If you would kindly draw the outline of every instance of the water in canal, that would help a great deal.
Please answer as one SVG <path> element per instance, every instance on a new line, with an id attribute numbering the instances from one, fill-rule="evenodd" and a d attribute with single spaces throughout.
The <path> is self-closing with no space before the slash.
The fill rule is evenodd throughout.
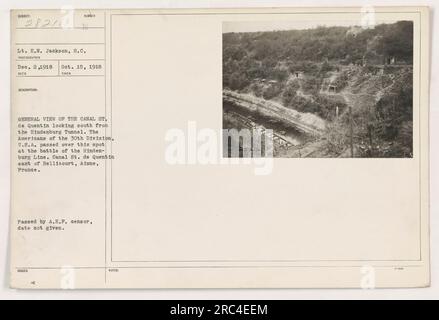
<path id="1" fill-rule="evenodd" d="M 251 129 L 233 115 L 236 114 L 243 117 L 264 128 L 273 130 L 274 133 L 288 138 L 289 141 L 293 143 L 294 146 L 298 146 L 304 144 L 309 138 L 309 136 L 299 131 L 293 126 L 285 121 L 275 119 L 247 109 L 223 100 L 223 129 L 237 129 L 239 130 L 244 128 Z"/>

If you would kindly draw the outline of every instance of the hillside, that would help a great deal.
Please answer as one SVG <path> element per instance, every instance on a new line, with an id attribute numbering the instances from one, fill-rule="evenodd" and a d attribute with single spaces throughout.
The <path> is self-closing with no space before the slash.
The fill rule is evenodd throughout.
<path id="1" fill-rule="evenodd" d="M 274 102 L 304 114 L 312 114 L 319 117 L 326 122 L 326 132 L 316 143 L 319 149 L 314 154 L 322 156 L 345 156 L 350 143 L 350 133 L 351 123 L 355 128 L 353 135 L 356 156 L 372 157 L 412 157 L 412 126 L 413 72 L 412 68 L 413 54 L 413 22 L 401 21 L 396 23 L 379 25 L 372 29 L 363 29 L 355 27 L 320 27 L 315 29 L 265 32 L 239 33 L 226 33 L 223 38 L 223 83 L 224 89 Z"/>

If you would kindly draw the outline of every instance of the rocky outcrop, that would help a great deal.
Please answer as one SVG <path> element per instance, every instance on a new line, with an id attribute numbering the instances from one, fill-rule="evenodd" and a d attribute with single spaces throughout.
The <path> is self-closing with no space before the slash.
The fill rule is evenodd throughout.
<path id="1" fill-rule="evenodd" d="M 310 113 L 302 113 L 284 106 L 278 103 L 258 98 L 252 95 L 238 93 L 228 90 L 223 90 L 223 99 L 228 102 L 238 105 L 251 111 L 283 121 L 287 122 L 294 126 L 298 130 L 308 134 L 317 135 L 321 135 L 325 129 L 326 123 L 322 118 Z"/>

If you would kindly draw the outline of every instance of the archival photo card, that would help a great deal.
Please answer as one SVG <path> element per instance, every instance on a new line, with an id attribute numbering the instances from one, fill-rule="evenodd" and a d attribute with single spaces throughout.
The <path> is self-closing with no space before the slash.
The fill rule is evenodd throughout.
<path id="1" fill-rule="evenodd" d="M 430 28 L 428 7 L 391 7 L 325 8 L 270 8 L 151 10 L 136 9 L 114 10 L 15 10 L 11 12 L 11 252 L 10 287 L 22 289 L 220 288 L 380 288 L 427 287 L 430 283 L 429 232 L 429 62 Z"/>

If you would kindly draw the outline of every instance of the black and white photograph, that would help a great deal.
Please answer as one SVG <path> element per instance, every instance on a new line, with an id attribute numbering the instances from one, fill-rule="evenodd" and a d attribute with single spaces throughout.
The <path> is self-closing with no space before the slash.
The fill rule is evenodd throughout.
<path id="1" fill-rule="evenodd" d="M 413 158 L 413 21 L 377 22 L 373 25 L 362 25 L 357 21 L 348 22 L 320 21 L 284 21 L 240 22 L 223 22 L 223 130 L 272 130 L 273 158 Z M 243 150 L 248 148 L 241 138 L 239 157 L 245 157 Z M 230 147 L 224 151 L 224 157 L 232 157 Z"/>

